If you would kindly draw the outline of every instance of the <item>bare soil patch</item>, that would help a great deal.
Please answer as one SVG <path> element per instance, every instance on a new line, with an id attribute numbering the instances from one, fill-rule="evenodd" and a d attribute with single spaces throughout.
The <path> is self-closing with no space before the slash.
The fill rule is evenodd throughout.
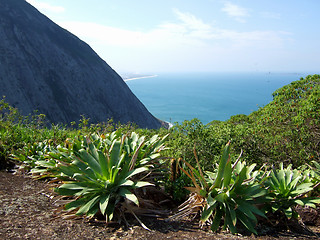
<path id="1" fill-rule="evenodd" d="M 207 229 L 199 229 L 197 224 L 190 221 L 168 222 L 163 219 L 145 218 L 141 218 L 144 223 L 152 230 L 150 231 L 146 230 L 140 226 L 136 220 L 132 219 L 129 221 L 132 226 L 128 228 L 118 225 L 108 226 L 102 221 L 97 221 L 84 219 L 74 220 L 65 220 L 54 215 L 54 211 L 56 207 L 52 198 L 49 184 L 45 181 L 35 180 L 24 174 L 14 174 L 4 171 L 0 171 L 0 239 L 108 239 L 155 239 L 159 240 L 164 239 L 259 239 L 263 240 L 270 239 L 319 239 L 320 235 L 320 211 L 311 209 L 301 209 L 302 218 L 306 224 L 310 224 L 314 226 L 307 226 L 313 233 L 306 231 L 302 228 L 297 228 L 295 232 L 282 229 L 263 226 L 257 227 L 261 235 L 257 236 L 251 235 L 232 235 L 226 232 L 214 233 Z"/>

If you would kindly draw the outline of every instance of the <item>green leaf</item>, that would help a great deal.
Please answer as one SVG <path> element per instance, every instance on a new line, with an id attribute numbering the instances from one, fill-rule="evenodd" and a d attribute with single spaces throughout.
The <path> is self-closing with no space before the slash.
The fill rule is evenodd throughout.
<path id="1" fill-rule="evenodd" d="M 64 210 L 72 210 L 78 208 L 84 204 L 86 203 L 86 199 L 84 198 L 80 198 L 78 199 L 66 204 L 64 208 L 66 209 Z"/>
<path id="2" fill-rule="evenodd" d="M 271 187 L 274 189 L 278 189 L 280 188 L 280 184 L 276 176 L 276 174 L 275 170 L 273 170 L 270 175 L 271 182 L 269 182 L 273 184 L 270 184 L 270 188 Z"/>
<path id="3" fill-rule="evenodd" d="M 209 178 L 213 180 L 214 179 L 216 178 L 216 173 L 211 172 L 209 171 L 205 171 L 205 173 Z"/>
<path id="4" fill-rule="evenodd" d="M 216 231 L 217 231 L 220 225 L 222 218 L 223 212 L 219 209 L 217 209 L 215 213 L 213 221 L 211 225 L 211 230 L 215 232 Z"/>
<path id="5" fill-rule="evenodd" d="M 305 206 L 312 207 L 312 208 L 316 208 L 316 205 L 312 203 L 309 202 L 305 204 Z"/>
<path id="6" fill-rule="evenodd" d="M 109 199 L 109 200 L 105 213 L 106 215 L 106 222 L 110 222 L 113 219 L 115 207 L 116 203 L 112 201 L 110 201 L 112 199 Z"/>
<path id="7" fill-rule="evenodd" d="M 286 188 L 285 181 L 285 171 L 283 170 L 278 170 L 277 179 L 279 182 L 279 187 L 282 193 L 283 192 L 284 192 Z"/>
<path id="8" fill-rule="evenodd" d="M 236 213 L 233 208 L 229 205 L 227 205 L 228 210 L 230 214 L 230 216 L 233 226 L 235 226 L 237 221 Z"/>
<path id="9" fill-rule="evenodd" d="M 89 217 L 94 217 L 97 212 L 98 212 L 99 208 L 97 204 L 93 205 L 87 212 L 86 215 Z"/>
<path id="10" fill-rule="evenodd" d="M 207 197 L 207 191 L 203 189 L 199 189 L 201 190 L 199 192 L 200 196 L 205 197 Z"/>
<path id="11" fill-rule="evenodd" d="M 224 170 L 223 179 L 223 186 L 226 187 L 230 184 L 232 174 L 232 170 L 230 157 L 229 157 Z"/>
<path id="12" fill-rule="evenodd" d="M 150 170 L 146 167 L 142 167 L 135 169 L 127 173 L 126 174 L 125 178 L 127 179 L 142 172 L 144 172 Z"/>
<path id="13" fill-rule="evenodd" d="M 70 167 L 74 167 L 75 164 L 78 168 L 79 169 L 72 168 L 74 169 L 74 173 L 75 172 L 79 173 L 77 172 L 83 173 L 92 179 L 96 179 L 97 177 L 94 173 L 92 169 L 87 166 L 89 165 L 77 159 L 74 161 L 73 162 L 71 166 L 70 164 Z"/>
<path id="14" fill-rule="evenodd" d="M 36 161 L 35 164 L 41 166 L 41 167 L 50 168 L 55 167 L 56 163 L 57 162 L 53 161 L 42 160 L 40 161 Z"/>
<path id="15" fill-rule="evenodd" d="M 221 193 L 216 196 L 215 197 L 214 199 L 219 202 L 224 203 L 227 198 L 227 197 L 226 193 L 222 192 L 224 193 Z"/>
<path id="16" fill-rule="evenodd" d="M 291 207 L 288 208 L 283 210 L 283 211 L 288 219 L 290 219 L 292 216 L 292 212 L 293 214 Z"/>
<path id="17" fill-rule="evenodd" d="M 72 169 L 72 166 L 66 166 L 60 165 L 62 166 L 59 166 L 60 171 L 66 175 L 70 177 L 74 177 L 73 176 L 75 172 L 73 167 Z"/>
<path id="18" fill-rule="evenodd" d="M 285 178 L 285 184 L 286 188 L 289 188 L 290 190 L 290 184 L 292 181 L 293 173 L 290 169 L 290 171 L 286 171 Z"/>
<path id="19" fill-rule="evenodd" d="M 98 156 L 99 162 L 101 169 L 102 174 L 106 179 L 110 179 L 110 176 L 109 171 L 107 158 L 105 156 L 101 151 L 98 151 Z"/>
<path id="20" fill-rule="evenodd" d="M 137 205 L 139 206 L 139 203 L 137 197 L 127 189 L 125 188 L 121 188 L 119 192 L 119 196 L 120 195 L 131 201 Z"/>
<path id="21" fill-rule="evenodd" d="M 92 170 L 97 174 L 102 174 L 100 165 L 99 164 L 96 159 L 85 150 L 83 149 L 81 149 L 78 153 L 80 154 L 78 155 L 81 160 L 87 163 Z"/>
<path id="22" fill-rule="evenodd" d="M 207 221 L 212 214 L 216 208 L 217 204 L 218 205 L 216 201 L 215 204 L 214 203 L 211 207 L 204 209 L 201 215 L 201 221 L 203 222 Z"/>
<path id="23" fill-rule="evenodd" d="M 84 205 L 77 211 L 76 215 L 82 215 L 87 213 L 98 201 L 100 197 L 101 196 L 94 196 L 96 197 L 92 197 L 90 200 L 88 199 L 89 201 Z"/>
<path id="24" fill-rule="evenodd" d="M 109 202 L 110 196 L 110 194 L 105 195 L 101 196 L 99 205 L 101 213 L 103 214 L 101 215 L 105 215 L 106 210 Z"/>
<path id="25" fill-rule="evenodd" d="M 257 222 L 257 219 L 256 218 L 250 209 L 249 207 L 248 209 L 248 207 L 244 205 L 239 205 L 237 209 L 243 213 L 249 218 L 255 222 Z"/>
<path id="26" fill-rule="evenodd" d="M 233 225 L 234 220 L 236 222 L 236 217 L 234 211 L 229 208 L 229 205 L 227 205 L 227 208 L 225 210 L 225 224 L 224 222 L 225 227 L 229 228 L 229 230 L 230 230 L 232 234 L 235 234 L 236 233 L 236 229 L 234 223 Z M 231 214 L 230 210 L 233 211 L 234 216 L 233 216 L 232 218 Z M 234 219 L 233 218 L 234 217 Z"/>
<path id="27" fill-rule="evenodd" d="M 238 199 L 237 203 L 239 204 L 238 208 L 244 213 L 248 212 L 252 212 L 252 213 L 256 214 L 265 218 L 267 218 L 263 212 L 256 207 L 256 206 L 245 201 L 240 200 L 240 202 Z M 253 217 L 251 216 L 253 220 L 256 220 L 256 218 L 254 215 Z"/>
<path id="28" fill-rule="evenodd" d="M 295 190 L 290 193 L 293 195 L 298 195 L 306 193 L 314 189 L 312 187 L 313 183 L 302 183 L 304 184 L 299 184 L 301 185 L 297 186 L 296 190 Z"/>
<path id="29" fill-rule="evenodd" d="M 130 180 L 125 180 L 125 178 L 122 182 L 121 181 L 119 186 L 133 186 L 134 184 L 134 182 Z"/>
<path id="30" fill-rule="evenodd" d="M 214 194 L 212 191 L 208 194 L 207 201 L 208 206 L 211 206 L 215 204 L 216 202 L 216 201 L 212 196 L 212 194 Z"/>
<path id="31" fill-rule="evenodd" d="M 147 186 L 153 186 L 155 185 L 148 182 L 143 181 L 139 181 L 135 183 L 135 187 L 138 188 L 139 188 Z"/>
<path id="32" fill-rule="evenodd" d="M 87 181 L 91 181 L 90 177 L 85 174 L 81 173 L 76 173 L 71 177 L 79 181 L 83 182 Z"/>
<path id="33" fill-rule="evenodd" d="M 89 154 L 91 154 L 93 158 L 97 160 L 99 157 L 97 150 L 94 144 L 92 143 L 90 143 L 89 146 Z"/>
<path id="34" fill-rule="evenodd" d="M 273 204 L 271 207 L 273 213 L 279 210 L 280 208 L 280 206 L 276 205 Z"/>
<path id="35" fill-rule="evenodd" d="M 217 187 L 221 187 L 221 182 L 224 176 L 225 168 L 229 159 L 230 149 L 230 142 L 228 142 L 223 151 L 219 164 L 217 178 L 216 176 L 215 182 L 213 187 L 215 188 Z"/>
<path id="36" fill-rule="evenodd" d="M 266 195 L 269 192 L 265 189 L 261 188 L 261 186 L 257 184 L 258 185 L 254 185 L 250 187 L 247 187 L 247 192 L 246 192 L 249 197 L 250 195 L 250 198 L 259 198 Z"/>
<path id="37" fill-rule="evenodd" d="M 231 189 L 231 191 L 237 191 L 237 189 L 240 185 L 241 187 L 241 185 L 246 178 L 246 175 L 247 171 L 246 166 L 244 166 L 237 177 L 236 178 L 235 182 Z"/>
<path id="38" fill-rule="evenodd" d="M 61 187 L 57 188 L 54 189 L 56 193 L 57 192 L 59 195 L 68 196 L 73 196 L 78 192 L 82 190 L 75 190 L 60 188 Z"/>
<path id="39" fill-rule="evenodd" d="M 67 184 L 64 184 L 54 190 L 58 193 L 58 194 L 66 196 L 73 196 L 82 191 L 87 189 L 89 188 L 85 185 L 78 183 L 71 183 Z"/>
<path id="40" fill-rule="evenodd" d="M 78 190 L 82 190 L 88 187 L 87 186 L 85 183 L 74 182 L 72 183 L 66 183 L 60 186 L 59 189 L 63 189 Z"/>
<path id="41" fill-rule="evenodd" d="M 237 211 L 237 214 L 238 218 L 243 225 L 251 232 L 257 235 L 257 233 L 249 219 L 246 215 L 239 211 L 238 213 Z"/>
<path id="42" fill-rule="evenodd" d="M 320 204 L 320 198 L 306 197 L 307 198 L 296 199 L 293 201 L 297 204 L 301 206 L 308 205 L 312 207 L 316 205 L 313 204 Z"/>
<path id="43" fill-rule="evenodd" d="M 117 141 L 115 139 L 111 148 L 111 150 L 109 162 L 108 168 L 110 169 L 114 166 L 117 166 L 119 161 L 120 161 L 121 151 L 121 141 Z"/>
<path id="44" fill-rule="evenodd" d="M 301 201 L 303 200 L 297 199 L 293 201 L 298 205 L 303 206 L 305 205 L 305 202 Z"/>
<path id="45" fill-rule="evenodd" d="M 253 171 L 256 166 L 256 164 L 251 164 L 247 169 L 247 175 L 246 173 L 247 176 L 245 177 L 250 178 L 250 175 L 252 171 Z"/>
<path id="46" fill-rule="evenodd" d="M 316 204 L 320 204 L 320 198 L 319 197 L 315 197 L 315 198 L 312 197 L 308 199 L 308 203 L 309 202 Z"/>

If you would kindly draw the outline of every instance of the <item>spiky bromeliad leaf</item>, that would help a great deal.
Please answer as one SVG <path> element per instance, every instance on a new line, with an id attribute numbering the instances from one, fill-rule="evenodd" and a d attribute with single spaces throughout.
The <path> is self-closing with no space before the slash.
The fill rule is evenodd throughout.
<path id="1" fill-rule="evenodd" d="M 215 188 L 217 187 L 221 187 L 221 183 L 224 178 L 225 169 L 230 156 L 230 140 L 225 147 L 222 154 L 220 162 L 219 161 L 218 173 L 213 187 Z"/>
<path id="2" fill-rule="evenodd" d="M 137 197 L 127 189 L 125 188 L 121 188 L 119 192 L 120 195 L 136 204 L 138 206 L 139 206 L 139 202 Z"/>
<path id="3" fill-rule="evenodd" d="M 83 161 L 88 164 L 88 165 L 95 173 L 96 174 L 102 174 L 101 168 L 98 161 L 97 160 L 99 159 L 96 159 L 84 149 L 81 149 L 79 152 L 75 153 Z"/>
<path id="4" fill-rule="evenodd" d="M 109 201 L 110 197 L 110 194 L 104 194 L 106 195 L 102 195 L 100 199 L 99 206 L 100 210 L 102 214 L 102 215 L 106 215 L 105 214 Z"/>
<path id="5" fill-rule="evenodd" d="M 223 211 L 218 208 L 215 212 L 211 226 L 211 230 L 213 231 L 217 231 L 219 228 L 223 215 Z"/>
<path id="6" fill-rule="evenodd" d="M 218 205 L 217 201 L 214 200 L 214 203 L 210 206 L 207 208 L 207 205 L 202 212 L 200 220 L 204 223 L 205 222 L 210 218 L 216 209 L 216 208 Z"/>
<path id="7" fill-rule="evenodd" d="M 257 233 L 253 225 L 248 217 L 243 213 L 239 211 L 237 214 L 238 219 L 241 221 L 241 222 L 248 230 L 257 235 Z"/>
<path id="8" fill-rule="evenodd" d="M 88 199 L 86 204 L 82 205 L 79 209 L 76 214 L 79 215 L 87 214 L 88 212 L 89 211 L 95 207 L 95 205 L 99 200 L 100 196 L 95 196 L 90 199 L 90 200 Z"/>

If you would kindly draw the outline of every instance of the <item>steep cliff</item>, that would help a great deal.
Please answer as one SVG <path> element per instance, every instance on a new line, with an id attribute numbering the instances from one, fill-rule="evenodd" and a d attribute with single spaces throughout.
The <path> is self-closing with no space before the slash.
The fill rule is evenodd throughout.
<path id="1" fill-rule="evenodd" d="M 0 99 L 4 94 L 8 102 L 16 107 L 24 114 L 32 113 L 34 109 L 45 114 L 52 123 L 68 123 L 79 120 L 81 115 L 85 115 L 93 122 L 105 122 L 112 117 L 115 122 L 127 123 L 131 121 L 144 128 L 157 128 L 161 126 L 161 122 L 150 114 L 143 104 L 137 99 L 120 76 L 85 43 L 69 32 L 57 25 L 24 0 L 0 0 Z"/>

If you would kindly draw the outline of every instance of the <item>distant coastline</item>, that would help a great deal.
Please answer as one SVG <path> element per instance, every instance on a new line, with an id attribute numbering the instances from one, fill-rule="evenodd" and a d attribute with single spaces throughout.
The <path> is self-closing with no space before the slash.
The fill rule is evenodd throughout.
<path id="1" fill-rule="evenodd" d="M 157 77 L 159 75 L 152 75 L 148 76 L 143 76 L 139 77 L 127 78 L 128 79 L 125 78 L 123 79 L 125 82 L 138 79 L 149 78 Z"/>

